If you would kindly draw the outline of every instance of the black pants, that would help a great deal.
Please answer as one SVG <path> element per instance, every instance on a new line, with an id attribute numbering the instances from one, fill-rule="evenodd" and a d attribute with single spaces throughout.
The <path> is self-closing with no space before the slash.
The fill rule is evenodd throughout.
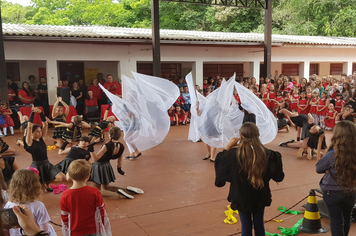
<path id="1" fill-rule="evenodd" d="M 330 225 L 332 236 L 346 236 L 349 234 L 351 218 L 351 213 L 355 203 L 355 193 L 345 193 L 342 191 L 323 191 L 323 198 L 326 204 L 327 208 L 329 212 L 330 220 Z"/>

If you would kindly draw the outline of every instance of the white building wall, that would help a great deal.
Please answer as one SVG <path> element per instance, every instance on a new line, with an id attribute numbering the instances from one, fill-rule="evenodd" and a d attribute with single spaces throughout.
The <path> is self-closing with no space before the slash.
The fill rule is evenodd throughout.
<path id="1" fill-rule="evenodd" d="M 123 74 L 131 77 L 131 71 L 136 71 L 137 66 L 137 62 L 148 62 L 152 61 L 152 51 L 150 45 L 106 45 L 102 44 L 58 43 L 26 42 L 5 41 L 5 57 L 7 61 L 20 61 L 20 71 L 22 80 L 26 79 L 29 74 L 38 74 L 38 67 L 43 67 L 47 65 L 47 76 L 49 80 L 49 86 L 55 87 L 58 80 L 57 61 L 85 61 L 85 68 L 98 68 L 100 72 L 113 74 L 116 79 Z M 181 46 L 161 45 L 161 61 L 179 62 L 182 63 L 182 71 L 184 75 L 192 69 L 194 78 L 197 84 L 202 85 L 203 64 L 215 62 L 222 63 L 244 63 L 244 76 L 254 76 L 258 79 L 259 75 L 250 74 L 259 71 L 257 68 L 251 69 L 251 62 L 259 63 L 263 61 L 263 53 L 262 48 L 250 47 L 220 47 L 200 46 Z M 272 47 L 272 76 L 276 71 L 281 74 L 282 63 L 299 63 L 307 60 L 313 63 L 320 63 L 320 75 L 328 75 L 330 70 L 329 62 L 356 62 L 356 48 L 350 47 L 322 47 L 294 46 Z M 50 104 L 53 104 L 55 100 L 55 88 L 49 88 L 50 94 Z"/>

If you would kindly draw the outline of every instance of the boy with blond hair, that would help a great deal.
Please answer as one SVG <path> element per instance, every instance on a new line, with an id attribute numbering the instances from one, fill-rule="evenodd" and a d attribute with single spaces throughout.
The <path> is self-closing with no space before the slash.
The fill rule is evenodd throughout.
<path id="1" fill-rule="evenodd" d="M 69 165 L 67 174 L 66 176 L 68 181 L 73 180 L 73 186 L 69 189 L 63 192 L 60 200 L 60 204 L 62 221 L 62 231 L 64 236 L 69 235 L 73 236 L 90 235 L 95 235 L 99 233 L 102 235 L 111 236 L 111 228 L 101 193 L 97 188 L 87 186 L 86 183 L 90 176 L 91 167 L 90 163 L 84 160 L 75 160 Z"/>

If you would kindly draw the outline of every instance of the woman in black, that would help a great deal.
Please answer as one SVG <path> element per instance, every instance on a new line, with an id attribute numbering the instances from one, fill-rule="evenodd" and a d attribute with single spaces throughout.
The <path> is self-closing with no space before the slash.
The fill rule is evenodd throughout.
<path id="1" fill-rule="evenodd" d="M 67 170 L 69 166 L 72 161 L 80 159 L 84 159 L 88 161 L 91 157 L 91 153 L 94 151 L 93 146 L 94 145 L 90 145 L 90 138 L 86 136 L 84 136 L 79 139 L 79 144 L 76 146 L 72 146 L 71 148 L 65 149 L 67 142 L 63 144 L 59 151 L 59 154 L 64 154 L 68 153 L 66 157 L 59 163 L 55 166 L 65 174 L 67 173 Z"/>
<path id="2" fill-rule="evenodd" d="M 39 171 L 40 181 L 46 188 L 48 191 L 52 190 L 45 185 L 53 181 L 58 182 L 62 182 L 66 180 L 65 175 L 57 168 L 50 163 L 48 159 L 47 152 L 47 146 L 44 140 L 47 134 L 48 126 L 45 116 L 39 108 L 33 108 L 31 113 L 27 127 L 27 132 L 24 144 L 25 150 L 31 154 L 32 158 L 32 162 L 30 166 L 35 168 Z M 34 116 L 35 113 L 39 113 L 41 117 L 43 128 L 36 124 L 33 124 Z"/>
<path id="3" fill-rule="evenodd" d="M 282 109 L 288 107 L 288 103 L 284 102 L 282 102 L 274 108 L 275 112 L 276 112 L 277 122 L 278 130 L 286 129 L 287 132 L 289 132 L 289 127 L 287 123 L 286 118 L 284 114 L 279 112 Z"/>
<path id="4" fill-rule="evenodd" d="M 229 142 L 224 151 L 218 154 L 215 163 L 216 178 L 214 183 L 218 187 L 223 187 L 228 182 L 230 182 L 230 189 L 228 199 L 231 203 L 231 209 L 239 211 L 241 224 L 242 236 L 252 235 L 252 226 L 254 226 L 255 236 L 265 236 L 263 216 L 265 207 L 270 205 L 272 201 L 269 183 L 271 179 L 277 182 L 281 182 L 284 178 L 281 156 L 278 152 L 270 150 L 263 146 L 259 139 L 259 131 L 257 126 L 251 122 L 245 122 L 240 129 L 240 138 L 234 138 Z"/>
<path id="5" fill-rule="evenodd" d="M 109 132 L 110 141 L 103 145 L 97 154 L 93 153 L 93 157 L 95 161 L 92 166 L 90 180 L 90 185 L 98 188 L 101 192 L 103 196 L 110 197 L 122 197 L 133 199 L 134 197 L 126 192 L 124 189 L 114 186 L 109 186 L 110 182 L 115 182 L 116 178 L 112 167 L 109 160 L 113 160 L 117 159 L 117 170 L 121 175 L 125 174 L 121 169 L 123 156 L 122 156 L 124 149 L 124 145 L 121 143 L 119 141 L 121 134 L 121 130 L 117 127 L 112 127 Z M 136 193 L 144 193 L 141 189 L 133 187 L 127 186 L 126 190 Z"/>
<path id="6" fill-rule="evenodd" d="M 78 115 L 84 115 L 85 102 L 85 98 L 84 95 L 77 82 L 74 82 L 72 86 L 73 86 L 71 92 L 71 93 L 75 98 L 77 102 L 76 108 Z"/>

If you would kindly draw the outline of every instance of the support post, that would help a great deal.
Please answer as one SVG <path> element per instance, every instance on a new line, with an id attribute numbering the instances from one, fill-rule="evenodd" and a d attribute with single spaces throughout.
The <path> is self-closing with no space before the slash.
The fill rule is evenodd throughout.
<path id="1" fill-rule="evenodd" d="M 271 78 L 271 55 L 272 35 L 272 0 L 266 0 L 265 17 L 265 24 L 264 43 L 264 63 L 262 76 L 266 78 L 266 77 Z"/>
<path id="2" fill-rule="evenodd" d="M 160 34 L 159 29 L 160 31 L 159 20 L 159 0 L 151 0 L 151 11 L 152 31 L 152 43 L 153 63 L 153 75 L 159 77 L 161 77 L 161 69 L 160 48 Z"/>
<path id="3" fill-rule="evenodd" d="M 0 100 L 3 100 L 8 101 L 8 88 L 6 74 L 5 53 L 4 48 L 4 43 L 2 26 L 1 9 L 1 4 L 0 6 Z"/>

